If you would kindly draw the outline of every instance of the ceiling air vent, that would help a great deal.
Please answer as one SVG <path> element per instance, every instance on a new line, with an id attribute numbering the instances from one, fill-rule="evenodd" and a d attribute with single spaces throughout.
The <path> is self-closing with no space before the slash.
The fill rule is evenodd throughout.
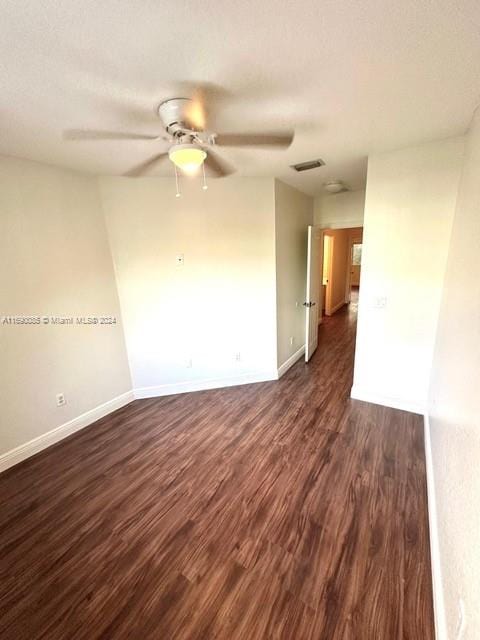
<path id="1" fill-rule="evenodd" d="M 325 162 L 321 159 L 313 160 L 295 164 L 296 165 L 291 165 L 291 168 L 298 172 L 301 172 L 309 170 L 320 167 L 325 165 Z"/>

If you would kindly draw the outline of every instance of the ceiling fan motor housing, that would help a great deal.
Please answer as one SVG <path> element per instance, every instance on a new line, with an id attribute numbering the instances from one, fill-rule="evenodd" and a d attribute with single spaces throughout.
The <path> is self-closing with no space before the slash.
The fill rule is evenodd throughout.
<path id="1" fill-rule="evenodd" d="M 161 103 L 158 109 L 158 113 L 168 133 L 174 137 L 178 137 L 186 134 L 191 130 L 188 121 L 188 110 L 192 102 L 191 99 L 185 98 L 174 98 Z"/>

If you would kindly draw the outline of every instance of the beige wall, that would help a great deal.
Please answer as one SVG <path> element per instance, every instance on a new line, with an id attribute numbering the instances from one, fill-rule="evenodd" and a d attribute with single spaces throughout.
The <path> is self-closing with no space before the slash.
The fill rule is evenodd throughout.
<path id="1" fill-rule="evenodd" d="M 431 452 L 434 472 L 443 593 L 438 593 L 437 602 L 440 606 L 439 617 L 439 640 L 460 637 L 464 640 L 477 640 L 480 635 L 480 397 L 480 118 L 478 111 L 467 140 L 466 154 L 453 226 L 433 363 L 429 403 Z M 446 616 L 442 615 L 442 594 Z M 437 579 L 441 575 L 436 565 Z M 460 627 L 464 635 L 457 634 Z"/>
<path id="2" fill-rule="evenodd" d="M 267 178 L 232 178 L 213 181 L 208 191 L 203 192 L 198 179 L 182 179 L 182 196 L 176 199 L 174 181 L 170 178 L 101 178 L 100 184 L 115 266 L 134 387 L 145 396 L 270 378 L 276 375 L 275 238 L 274 180 Z M 184 255 L 184 266 L 176 266 L 176 256 Z"/>
<path id="3" fill-rule="evenodd" d="M 278 180 L 275 180 L 275 227 L 276 249 L 276 284 L 277 306 L 277 359 L 279 367 L 303 346 L 305 341 L 305 310 L 302 304 L 305 300 L 306 290 L 307 246 L 307 226 L 313 223 L 313 199 Z"/>
<path id="4" fill-rule="evenodd" d="M 439 309 L 464 147 L 464 138 L 455 138 L 369 157 L 365 211 L 363 257 L 361 279 L 353 395 L 358 398 L 421 412 L 425 412 Z"/>
<path id="5" fill-rule="evenodd" d="M 330 228 L 334 229 L 358 227 L 363 226 L 365 199 L 365 190 L 343 192 L 338 194 L 317 196 L 314 201 L 314 224 L 326 228 Z"/>
<path id="6" fill-rule="evenodd" d="M 351 274 L 350 283 L 352 287 L 354 286 L 358 287 L 360 282 L 360 265 L 351 265 Z"/>
<path id="7" fill-rule="evenodd" d="M 0 454 L 10 450 L 129 390 L 131 385 L 113 269 L 97 187 L 96 179 L 30 162 L 0 157 L 0 315 L 58 315 L 77 316 L 116 315 L 118 323 L 112 326 L 0 325 Z M 56 407 L 56 393 L 65 393 L 67 404 L 63 407 Z"/>

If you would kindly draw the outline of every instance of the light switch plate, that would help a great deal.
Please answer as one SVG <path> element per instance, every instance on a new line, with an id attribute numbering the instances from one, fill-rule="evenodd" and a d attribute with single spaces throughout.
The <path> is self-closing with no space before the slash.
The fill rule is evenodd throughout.
<path id="1" fill-rule="evenodd" d="M 373 308 L 382 309 L 386 307 L 387 305 L 387 300 L 386 296 L 374 296 L 373 301 L 373 305 L 372 303 Z"/>

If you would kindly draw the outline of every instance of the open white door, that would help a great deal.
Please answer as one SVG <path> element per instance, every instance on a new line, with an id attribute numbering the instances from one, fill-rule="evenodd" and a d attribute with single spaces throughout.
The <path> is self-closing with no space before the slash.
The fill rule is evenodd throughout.
<path id="1" fill-rule="evenodd" d="M 304 305 L 306 308 L 306 328 L 305 351 L 305 361 L 308 362 L 317 348 L 318 342 L 318 314 L 321 313 L 320 294 L 320 287 L 321 265 L 323 234 L 321 228 L 309 225 L 308 230 L 307 265 L 306 292 L 306 298 Z"/>

